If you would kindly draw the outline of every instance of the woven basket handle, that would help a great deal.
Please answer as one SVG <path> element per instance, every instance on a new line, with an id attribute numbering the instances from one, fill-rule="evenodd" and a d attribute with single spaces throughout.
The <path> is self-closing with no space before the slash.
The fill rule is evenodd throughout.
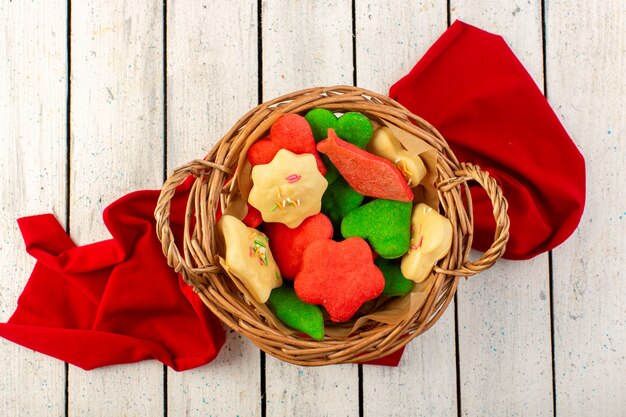
<path id="1" fill-rule="evenodd" d="M 462 163 L 460 170 L 453 172 L 457 176 L 447 180 L 439 185 L 440 190 L 444 191 L 471 180 L 475 181 L 483 187 L 487 193 L 493 205 L 493 213 L 496 223 L 496 228 L 494 236 L 494 241 L 489 249 L 476 261 L 467 261 L 459 268 L 455 270 L 445 270 L 435 266 L 435 271 L 457 276 L 463 276 L 467 277 L 472 276 L 491 267 L 505 252 L 506 244 L 509 238 L 509 228 L 510 222 L 507 214 L 508 204 L 503 195 L 502 190 L 494 179 L 486 172 L 481 170 L 479 166 L 474 165 L 470 163 Z"/>
<path id="2" fill-rule="evenodd" d="M 156 232 L 158 237 L 161 242 L 163 252 L 167 259 L 168 265 L 173 268 L 178 273 L 182 274 L 184 281 L 195 286 L 199 274 L 205 272 L 218 272 L 219 268 L 208 261 L 203 265 L 199 267 L 195 267 L 189 264 L 181 254 L 176 246 L 173 233 L 170 226 L 170 211 L 171 201 L 176 191 L 176 187 L 182 183 L 188 176 L 192 175 L 196 178 L 196 182 L 202 183 L 201 176 L 215 169 L 222 171 L 224 175 L 228 175 L 232 173 L 230 169 L 222 165 L 206 160 L 194 160 L 176 169 L 170 177 L 165 181 L 158 199 L 154 214 L 156 221 Z M 186 216 L 190 216 L 187 212 Z"/>

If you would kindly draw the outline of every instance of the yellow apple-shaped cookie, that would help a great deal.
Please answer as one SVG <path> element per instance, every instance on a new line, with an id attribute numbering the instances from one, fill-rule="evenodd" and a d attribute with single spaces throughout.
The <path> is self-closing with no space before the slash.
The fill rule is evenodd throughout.
<path id="1" fill-rule="evenodd" d="M 386 127 L 379 127 L 374 133 L 367 147 L 368 151 L 392 162 L 396 165 L 407 181 L 409 187 L 415 187 L 419 184 L 426 174 L 426 168 L 422 160 L 418 155 L 414 155 L 402 147 L 401 143 L 394 135 L 390 128 Z"/>
<path id="2" fill-rule="evenodd" d="M 229 270 L 242 282 L 256 301 L 263 304 L 267 301 L 272 289 L 282 286 L 282 278 L 278 267 L 272 255 L 267 237 L 256 229 L 248 227 L 241 221 L 235 217 L 228 215 L 223 215 L 217 225 L 225 248 L 224 261 Z"/>
<path id="3" fill-rule="evenodd" d="M 285 149 L 281 149 L 269 164 L 257 165 L 252 168 L 251 176 L 253 184 L 249 195 L 248 202 L 260 211 L 264 222 L 277 222 L 285 224 L 290 228 L 296 228 L 308 217 L 319 213 L 321 209 L 321 198 L 329 184 L 318 170 L 315 158 L 312 154 L 305 154 L 297 155 Z"/>
<path id="4" fill-rule="evenodd" d="M 422 282 L 430 273 L 436 262 L 443 257 L 449 252 L 452 241 L 452 226 L 449 220 L 427 205 L 419 202 L 413 209 L 411 221 L 411 241 L 408 253 L 403 256 L 401 262 L 401 273 L 407 278 L 416 282 Z"/>

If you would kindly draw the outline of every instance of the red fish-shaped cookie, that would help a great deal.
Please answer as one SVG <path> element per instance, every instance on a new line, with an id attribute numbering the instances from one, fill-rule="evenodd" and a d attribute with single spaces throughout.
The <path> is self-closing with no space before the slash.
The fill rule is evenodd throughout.
<path id="1" fill-rule="evenodd" d="M 413 193 L 399 169 L 389 161 L 361 149 L 339 138 L 332 129 L 328 130 L 328 138 L 318 143 L 317 148 L 320 152 L 326 154 L 344 178 L 355 191 L 369 197 L 408 202 L 413 200 Z"/>

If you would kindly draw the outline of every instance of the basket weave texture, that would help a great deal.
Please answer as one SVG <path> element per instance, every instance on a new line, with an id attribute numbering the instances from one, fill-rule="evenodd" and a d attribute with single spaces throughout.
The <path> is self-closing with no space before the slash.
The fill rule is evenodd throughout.
<path id="1" fill-rule="evenodd" d="M 474 275 L 490 267 L 504 252 L 509 233 L 509 220 L 506 213 L 507 203 L 495 180 L 477 166 L 459 162 L 440 133 L 425 121 L 386 96 L 355 87 L 337 86 L 325 88 L 312 88 L 295 92 L 261 104 L 244 115 L 216 145 L 203 160 L 194 160 L 176 169 L 164 184 L 155 212 L 158 235 L 168 262 L 197 293 L 210 310 L 228 326 L 247 337 L 262 350 L 281 360 L 299 365 L 315 366 L 373 360 L 392 353 L 432 326 L 443 313 L 455 294 L 460 278 Z M 223 209 L 240 194 L 235 168 L 242 154 L 257 140 L 266 136 L 272 124 L 284 113 L 304 113 L 319 106 L 341 114 L 350 111 L 361 112 L 373 120 L 386 121 L 425 141 L 437 150 L 437 187 L 441 213 L 451 221 L 453 228 L 451 251 L 434 268 L 434 282 L 424 304 L 412 317 L 393 325 L 376 322 L 368 323 L 347 337 L 328 336 L 322 341 L 311 340 L 294 333 L 287 333 L 273 325 L 241 292 L 217 262 L 216 212 L 219 205 Z M 476 262 L 468 261 L 473 231 L 472 203 L 467 182 L 474 180 L 485 189 L 492 202 L 496 228 L 493 245 Z M 175 242 L 170 225 L 170 202 L 177 188 L 190 174 L 195 177 L 187 204 L 183 243 Z M 234 179 L 225 183 L 234 173 Z M 335 324 L 327 322 L 327 327 Z"/>

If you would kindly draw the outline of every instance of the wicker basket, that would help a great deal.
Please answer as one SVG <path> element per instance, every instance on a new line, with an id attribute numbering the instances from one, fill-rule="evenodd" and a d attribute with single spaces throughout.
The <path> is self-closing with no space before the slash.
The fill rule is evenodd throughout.
<path id="1" fill-rule="evenodd" d="M 198 294 L 211 311 L 232 329 L 246 336 L 262 350 L 284 361 L 299 365 L 313 366 L 373 360 L 394 352 L 431 327 L 442 314 L 454 296 L 461 276 L 468 277 L 488 268 L 503 254 L 509 233 L 509 220 L 506 213 L 507 203 L 493 178 L 476 166 L 459 163 L 443 138 L 432 126 L 389 98 L 363 89 L 345 86 L 313 88 L 292 93 L 259 105 L 243 116 L 209 153 L 204 160 L 196 160 L 178 168 L 164 184 L 156 209 L 157 233 L 169 263 Z M 222 209 L 240 193 L 236 178 L 225 185 L 225 181 L 233 172 L 241 156 L 253 142 L 265 136 L 274 122 L 284 113 L 304 113 L 316 107 L 323 107 L 337 112 L 358 111 L 375 120 L 386 121 L 424 140 L 438 151 L 437 165 L 438 175 L 437 188 L 442 212 L 453 224 L 452 250 L 434 268 L 434 283 L 421 308 L 410 318 L 394 325 L 372 322 L 362 327 L 355 333 L 345 337 L 327 337 L 321 342 L 280 330 L 264 317 L 220 268 L 217 259 L 215 216 L 218 205 L 222 203 Z M 473 225 L 471 196 L 467 184 L 469 180 L 477 181 L 487 192 L 493 204 L 493 213 L 497 224 L 493 245 L 475 263 L 468 260 L 472 239 Z M 191 174 L 195 178 L 187 205 L 183 249 L 184 257 L 178 249 L 169 223 L 170 203 L 176 189 Z"/>

